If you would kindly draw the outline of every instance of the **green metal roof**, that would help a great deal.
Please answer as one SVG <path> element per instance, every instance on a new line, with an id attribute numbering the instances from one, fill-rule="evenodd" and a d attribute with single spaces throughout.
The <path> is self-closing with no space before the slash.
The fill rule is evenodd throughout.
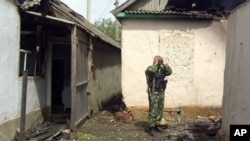
<path id="1" fill-rule="evenodd" d="M 221 19 L 226 18 L 229 14 L 228 12 L 224 11 L 218 11 L 218 9 L 210 9 L 202 11 L 198 11 L 194 9 L 193 10 L 189 10 L 184 8 L 180 8 L 169 6 L 168 5 L 169 0 L 128 0 L 120 6 L 110 12 L 118 19 L 127 18 L 187 18 L 216 19 Z"/>

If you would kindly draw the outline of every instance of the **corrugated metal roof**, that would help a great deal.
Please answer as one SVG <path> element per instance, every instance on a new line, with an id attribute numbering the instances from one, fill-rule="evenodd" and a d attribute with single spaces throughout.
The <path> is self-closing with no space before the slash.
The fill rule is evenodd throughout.
<path id="1" fill-rule="evenodd" d="M 224 11 L 224 9 L 214 8 L 207 8 L 202 9 L 202 7 L 198 7 L 194 2 L 193 5 L 187 5 L 183 7 L 179 7 L 172 5 L 175 1 L 175 0 L 171 1 L 171 5 L 167 5 L 170 1 L 171 0 L 129 0 L 117 8 L 112 11 L 111 11 L 113 15 L 117 16 L 117 14 L 123 12 L 123 13 L 132 14 L 153 14 L 158 15 L 156 14 L 167 15 L 182 15 L 194 17 L 199 18 L 213 18 L 215 19 L 228 17 L 229 13 L 230 12 Z M 179 5 L 184 0 L 178 0 L 180 1 L 176 1 L 176 5 Z"/>
<path id="2" fill-rule="evenodd" d="M 169 0 L 142 0 L 144 1 L 140 0 L 135 1 L 131 6 L 130 6 L 125 9 L 128 10 L 138 10 L 153 11 L 161 11 L 165 10 L 166 7 Z"/>
<path id="3" fill-rule="evenodd" d="M 131 11 L 125 10 L 124 13 L 129 14 L 146 14 L 163 15 L 178 15 L 194 17 L 199 18 L 212 18 L 216 19 L 225 17 L 230 13 L 223 12 L 225 11 L 220 11 L 220 12 L 215 10 L 216 12 L 200 11 L 184 11 L 186 10 L 180 11 L 171 11 L 173 10 L 165 11 L 151 11 L 143 10 Z"/>
<path id="4" fill-rule="evenodd" d="M 149 11 L 145 10 L 131 11 L 126 10 L 126 11 L 123 12 L 130 14 L 176 14 L 187 15 L 191 15 L 189 16 L 194 15 L 195 15 L 195 12 L 185 12 L 171 11 Z"/>

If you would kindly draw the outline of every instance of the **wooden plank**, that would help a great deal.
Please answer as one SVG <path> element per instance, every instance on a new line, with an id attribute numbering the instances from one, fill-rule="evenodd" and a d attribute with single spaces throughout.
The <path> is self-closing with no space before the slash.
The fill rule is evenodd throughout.
<path id="1" fill-rule="evenodd" d="M 92 80 L 92 68 L 93 62 L 92 58 L 93 46 L 93 42 L 92 37 L 89 37 L 89 45 L 87 51 L 87 69 L 88 67 L 87 76 L 88 84 L 89 84 L 91 84 Z M 88 111 L 88 115 L 89 117 L 92 116 L 92 111 L 93 111 L 92 107 L 91 92 L 91 86 L 89 85 L 87 85 L 86 92 L 87 90 L 87 96 L 88 94 L 87 100 L 88 104 L 86 105 L 88 105 L 87 109 Z"/>
<path id="2" fill-rule="evenodd" d="M 86 79 L 85 81 L 79 82 L 76 84 L 76 88 L 77 87 L 88 84 L 88 81 Z"/>
<path id="3" fill-rule="evenodd" d="M 71 36 L 71 115 L 70 124 L 70 128 L 74 133 L 75 129 L 75 120 L 76 104 L 76 49 L 78 40 L 77 42 L 76 37 L 76 33 L 77 27 L 75 26 L 72 27 Z"/>
<path id="4" fill-rule="evenodd" d="M 52 136 L 57 132 L 55 131 L 50 131 L 52 132 L 48 132 L 44 134 L 42 134 L 42 135 L 37 137 L 36 140 L 41 141 L 43 141 L 48 138 Z"/>
<path id="5" fill-rule="evenodd" d="M 19 141 L 25 141 L 25 130 L 26 114 L 26 103 L 27 99 L 26 101 L 27 93 L 27 84 L 28 70 L 24 70 L 23 73 L 22 91 L 21 107 L 21 111 L 20 124 L 20 128 Z"/>
<path id="6" fill-rule="evenodd" d="M 41 130 L 43 131 L 38 131 L 31 133 L 30 133 L 25 136 L 29 139 L 32 138 L 45 134 L 49 132 L 49 130 Z"/>

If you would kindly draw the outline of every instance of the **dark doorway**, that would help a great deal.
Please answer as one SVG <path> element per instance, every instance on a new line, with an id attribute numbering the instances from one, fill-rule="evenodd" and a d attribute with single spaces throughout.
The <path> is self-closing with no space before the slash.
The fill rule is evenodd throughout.
<path id="1" fill-rule="evenodd" d="M 56 117 L 62 119 L 69 118 L 71 107 L 71 91 L 70 87 L 71 69 L 71 49 L 69 44 L 62 44 L 56 43 L 58 44 L 53 44 L 52 49 L 52 85 L 51 94 L 52 92 L 51 98 L 52 110 L 51 108 L 52 114 L 52 121 Z"/>
<path id="2" fill-rule="evenodd" d="M 64 109 L 64 105 L 62 101 L 62 94 L 64 86 L 64 60 L 53 60 L 52 63 L 52 107 L 52 113 L 62 112 Z"/>

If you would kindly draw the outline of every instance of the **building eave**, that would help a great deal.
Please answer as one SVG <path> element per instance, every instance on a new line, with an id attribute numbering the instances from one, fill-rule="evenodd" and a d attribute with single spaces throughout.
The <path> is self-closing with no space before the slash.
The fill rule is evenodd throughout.
<path id="1" fill-rule="evenodd" d="M 137 1 L 138 0 L 127 0 L 127 1 L 115 9 L 110 12 L 114 15 L 118 15 L 117 14 L 125 9 L 129 6 L 133 4 L 133 3 Z"/>
<path id="2" fill-rule="evenodd" d="M 176 18 L 176 19 L 180 18 L 184 19 L 182 18 L 197 19 L 213 19 L 213 17 L 199 17 L 187 15 L 177 14 L 134 14 L 123 12 L 118 12 L 120 13 L 116 14 L 116 16 L 118 19 L 127 18 L 139 18 L 143 19 L 147 18 L 154 19 L 159 19 L 157 18 L 161 19 L 165 18 L 168 19 L 166 18 L 170 19 L 174 19 Z"/>

